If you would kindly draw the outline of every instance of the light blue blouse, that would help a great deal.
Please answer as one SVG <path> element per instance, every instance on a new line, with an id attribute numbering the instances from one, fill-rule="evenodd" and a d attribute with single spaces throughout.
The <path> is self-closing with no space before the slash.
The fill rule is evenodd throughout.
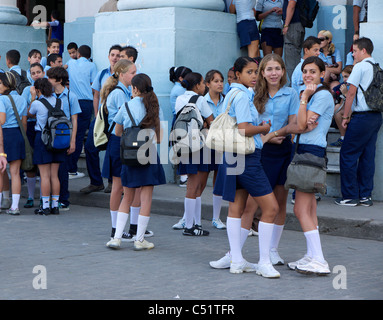
<path id="1" fill-rule="evenodd" d="M 214 118 L 216 118 L 221 112 L 221 106 L 224 100 L 224 96 L 221 94 L 220 93 L 220 98 L 216 106 L 215 104 L 211 98 L 209 93 L 207 93 L 204 97 L 211 109 L 213 113 Z"/>
<path id="2" fill-rule="evenodd" d="M 172 89 L 170 93 L 170 104 L 172 112 L 174 115 L 176 114 L 175 107 L 178 96 L 183 95 L 186 91 L 186 89 L 182 87 L 182 85 L 178 82 L 176 82 Z"/>
<path id="3" fill-rule="evenodd" d="M 1 95 L 0 98 L 0 112 L 2 112 L 6 113 L 6 120 L 4 124 L 2 126 L 3 129 L 8 128 L 12 128 L 19 127 L 16 117 L 13 110 L 12 104 L 9 98 L 5 95 Z M 14 100 L 20 119 L 24 116 L 27 116 L 27 104 L 26 100 L 22 96 L 18 95 L 16 91 L 12 91 L 10 94 Z"/>

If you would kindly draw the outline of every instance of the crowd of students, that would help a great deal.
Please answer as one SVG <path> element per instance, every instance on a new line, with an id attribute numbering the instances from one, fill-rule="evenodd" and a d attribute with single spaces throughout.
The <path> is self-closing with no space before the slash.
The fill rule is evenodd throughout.
<path id="1" fill-rule="evenodd" d="M 214 172 L 213 210 L 212 225 L 218 229 L 227 229 L 230 250 L 220 259 L 209 263 L 212 268 L 229 268 L 231 273 L 254 272 L 266 278 L 277 278 L 281 276 L 273 266 L 286 263 L 277 251 L 285 223 L 288 192 L 284 187 L 288 167 L 291 161 L 295 135 L 301 135 L 297 153 L 310 153 L 322 158 L 326 156 L 327 134 L 334 117 L 342 136 L 334 145 L 342 146 L 340 156 L 341 166 L 342 198 L 335 202 L 340 205 L 372 205 L 371 195 L 374 170 L 369 166 L 375 154 L 376 136 L 382 122 L 381 114 L 370 110 L 360 92 L 355 90 L 360 84 L 366 89 L 372 80 L 372 58 L 373 44 L 368 38 L 355 39 L 353 46 L 354 67 L 342 68 L 341 59 L 331 57 L 337 52 L 331 44 L 331 32 L 322 29 L 316 37 L 308 37 L 303 43 L 303 58 L 292 73 L 291 86 L 288 86 L 288 71 L 279 51 L 275 49 L 262 57 L 239 57 L 227 73 L 227 85 L 221 70 L 210 70 L 205 76 L 184 66 L 174 67 L 169 70 L 170 81 L 174 83 L 169 104 L 173 114 L 172 124 L 183 107 L 193 98 L 207 128 L 230 105 L 229 112 L 245 135 L 254 139 L 255 152 L 243 156 L 244 168 L 240 173 L 230 174 L 235 165 L 227 159 L 233 156 L 227 153 L 220 154 L 204 146 L 199 152 L 182 159 L 178 167 L 178 175 L 187 176 L 183 218 L 172 227 L 186 236 L 208 236 L 209 232 L 201 227 L 202 196 L 210 172 Z M 59 214 L 60 210 L 69 210 L 68 180 L 84 176 L 76 167 L 81 152 L 84 147 L 90 184 L 80 191 L 85 194 L 104 190 L 103 178 L 108 180 L 111 186 L 110 197 L 111 236 L 106 245 L 110 248 L 121 248 L 121 241 L 133 241 L 135 250 L 153 249 L 154 244 L 144 239 L 153 236 L 153 232 L 147 229 L 150 218 L 153 188 L 166 182 L 164 171 L 156 150 L 156 144 L 161 143 L 163 129 L 160 122 L 165 120 L 149 76 L 143 73 L 137 73 L 136 62 L 138 51 L 132 47 L 112 46 L 108 53 L 109 67 L 99 72 L 91 59 L 91 48 L 70 43 L 67 48 L 71 59 L 63 64 L 59 51 L 59 42 L 53 38 L 48 45 L 48 55 L 45 59 L 38 50 L 32 50 L 28 56 L 30 67 L 25 74 L 31 84 L 18 93 L 24 72 L 19 66 L 20 54 L 15 50 L 10 50 L 5 57 L 10 71 L 0 73 L 0 121 L 2 125 L 0 151 L 0 200 L 12 215 L 20 215 L 21 176 L 26 175 L 28 198 L 24 208 L 33 208 L 36 178 L 40 176 L 40 204 L 34 213 L 40 215 Z M 300 223 L 306 239 L 307 251 L 300 260 L 288 263 L 288 268 L 304 273 L 329 274 L 330 270 L 323 253 L 319 233 L 315 194 L 296 190 L 294 212 Z M 130 166 L 122 163 L 120 156 L 120 142 L 123 131 L 139 123 L 143 129 L 153 129 L 154 137 L 151 144 L 153 158 L 147 166 Z M 72 136 L 69 149 L 59 153 L 48 150 L 40 138 L 48 116 L 47 102 L 53 107 L 59 102 L 67 118 L 72 122 Z M 102 105 L 108 109 L 108 124 L 111 129 L 102 169 L 99 165 L 99 149 L 94 145 L 93 135 L 95 122 L 92 118 Z M 262 212 L 258 226 L 259 244 L 259 260 L 257 264 L 246 261 L 242 254 L 242 248 L 251 230 L 255 212 L 259 207 Z M 33 150 L 34 169 L 20 173 L 21 164 L 25 156 L 24 140 L 21 129 L 12 108 L 12 97 Z M 222 200 L 230 201 L 226 226 L 220 219 Z M 5 171 L 7 161 L 12 183 L 12 202 L 9 198 L 9 178 Z M 359 138 L 361 130 L 365 130 L 363 142 Z M 124 231 L 130 217 L 129 232 Z M 358 175 L 363 168 L 363 177 Z"/>

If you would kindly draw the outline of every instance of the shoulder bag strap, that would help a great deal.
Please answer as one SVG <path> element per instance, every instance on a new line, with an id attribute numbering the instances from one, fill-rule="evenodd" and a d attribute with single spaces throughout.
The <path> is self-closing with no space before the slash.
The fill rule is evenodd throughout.
<path id="1" fill-rule="evenodd" d="M 11 102 L 15 116 L 17 120 L 18 124 L 20 128 L 20 130 L 23 136 L 25 143 L 29 143 L 29 141 L 26 135 L 26 133 L 24 129 L 24 127 L 22 123 L 16 107 L 13 97 L 11 95 L 7 95 L 7 96 Z"/>
<path id="2" fill-rule="evenodd" d="M 236 93 L 233 93 L 231 98 L 226 109 L 225 113 L 228 114 L 230 110 L 231 106 L 232 103 L 237 95 L 241 90 L 237 90 L 237 91 L 234 92 Z"/>
<path id="3" fill-rule="evenodd" d="M 127 102 L 126 101 L 125 105 L 127 112 L 133 125 L 133 126 L 137 126 L 133 118 L 131 113 Z"/>

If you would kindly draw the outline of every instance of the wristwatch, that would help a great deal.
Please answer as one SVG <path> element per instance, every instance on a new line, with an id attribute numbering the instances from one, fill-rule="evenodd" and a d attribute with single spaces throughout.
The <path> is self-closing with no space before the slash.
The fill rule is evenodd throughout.
<path id="1" fill-rule="evenodd" d="M 280 136 L 279 135 L 277 131 L 274 131 L 275 138 L 276 137 Z"/>

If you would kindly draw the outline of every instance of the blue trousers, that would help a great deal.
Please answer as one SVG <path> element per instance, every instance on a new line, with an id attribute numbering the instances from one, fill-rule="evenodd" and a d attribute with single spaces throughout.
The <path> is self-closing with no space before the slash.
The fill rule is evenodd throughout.
<path id="1" fill-rule="evenodd" d="M 94 145 L 93 132 L 94 132 L 95 118 L 90 124 L 86 142 L 85 143 L 85 147 L 86 161 L 87 169 L 91 184 L 97 186 L 103 185 L 103 180 L 101 174 L 99 154 L 99 149 Z"/>
<path id="2" fill-rule="evenodd" d="M 89 128 L 93 110 L 93 100 L 79 100 L 79 102 L 82 112 L 78 114 L 78 119 L 76 139 L 76 147 L 74 152 L 69 156 L 68 165 L 68 172 L 74 173 L 78 171 L 77 163 L 81 153 L 83 145 L 86 132 Z"/>
<path id="3" fill-rule="evenodd" d="M 341 192 L 344 199 L 359 199 L 365 197 L 370 197 L 373 189 L 373 181 L 375 170 L 375 159 L 377 135 L 382 124 L 382 115 L 378 112 L 354 112 L 348 125 L 340 153 Z"/>
<path id="4" fill-rule="evenodd" d="M 69 184 L 68 167 L 68 163 L 70 159 L 70 156 L 66 155 L 64 161 L 60 163 L 58 174 L 58 176 L 60 183 L 60 193 L 59 202 L 64 203 L 62 204 L 68 205 L 70 204 L 69 199 L 70 194 L 69 189 Z"/>

